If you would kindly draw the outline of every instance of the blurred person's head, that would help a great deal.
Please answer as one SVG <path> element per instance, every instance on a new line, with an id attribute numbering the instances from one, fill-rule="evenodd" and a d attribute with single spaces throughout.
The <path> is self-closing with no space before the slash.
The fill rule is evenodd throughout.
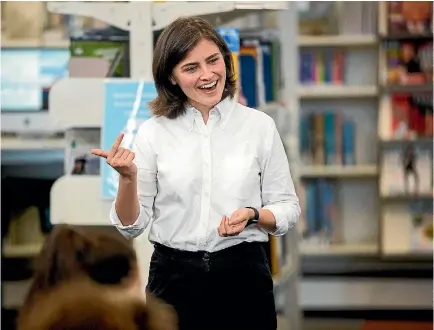
<path id="1" fill-rule="evenodd" d="M 125 295 L 123 291 L 118 288 L 110 287 L 86 281 L 73 281 L 57 286 L 44 294 L 36 297 L 34 303 L 20 319 L 18 325 L 18 330 L 177 330 L 177 324 L 176 315 L 171 307 L 152 297 L 148 297 L 145 301 L 136 297 Z"/>
<path id="2" fill-rule="evenodd" d="M 120 288 L 132 295 L 142 296 L 145 292 L 142 292 L 136 254 L 132 244 L 122 237 L 96 230 L 79 230 L 66 225 L 59 225 L 54 228 L 47 238 L 38 259 L 33 281 L 23 307 L 23 311 L 31 305 L 36 297 L 44 294 L 56 286 L 78 279 L 89 279 L 98 284 Z"/>

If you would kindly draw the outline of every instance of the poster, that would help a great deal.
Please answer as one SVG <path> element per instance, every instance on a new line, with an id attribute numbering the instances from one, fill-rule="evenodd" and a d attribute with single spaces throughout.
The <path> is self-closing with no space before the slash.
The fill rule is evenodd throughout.
<path id="1" fill-rule="evenodd" d="M 148 103 L 156 97 L 156 90 L 153 82 L 135 81 L 128 80 L 122 81 L 110 80 L 105 83 L 105 106 L 103 124 L 101 131 L 101 148 L 108 151 L 120 133 L 124 133 L 124 137 L 121 146 L 131 150 L 137 130 L 142 123 L 151 117 L 151 113 L 148 107 Z M 119 178 L 118 173 L 106 163 L 104 159 L 101 159 L 102 195 L 102 199 L 114 199 L 117 193 Z"/>

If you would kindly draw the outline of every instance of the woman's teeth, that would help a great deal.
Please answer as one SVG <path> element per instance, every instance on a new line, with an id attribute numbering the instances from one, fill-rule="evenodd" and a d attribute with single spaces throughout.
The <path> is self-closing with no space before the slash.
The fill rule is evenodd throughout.
<path id="1" fill-rule="evenodd" d="M 208 89 L 214 87 L 216 85 L 217 81 L 215 81 L 206 85 L 201 86 L 200 89 Z"/>

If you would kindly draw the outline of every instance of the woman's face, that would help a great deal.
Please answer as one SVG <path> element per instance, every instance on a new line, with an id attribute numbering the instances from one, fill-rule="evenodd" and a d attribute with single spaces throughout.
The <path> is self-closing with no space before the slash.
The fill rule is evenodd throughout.
<path id="1" fill-rule="evenodd" d="M 173 70 L 173 76 L 171 80 L 173 84 L 178 84 L 187 97 L 190 104 L 200 111 L 208 111 L 221 101 L 222 96 L 226 79 L 226 69 L 223 57 L 219 49 L 215 43 L 205 38 L 201 40 Z"/>

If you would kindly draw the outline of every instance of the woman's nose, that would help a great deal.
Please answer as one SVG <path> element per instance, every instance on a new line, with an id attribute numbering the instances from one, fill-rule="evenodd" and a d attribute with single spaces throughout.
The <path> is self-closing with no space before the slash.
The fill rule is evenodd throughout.
<path id="1" fill-rule="evenodd" d="M 213 74 L 211 67 L 207 66 L 209 65 L 205 65 L 202 67 L 202 71 L 201 78 L 203 80 L 208 80 L 212 78 Z"/>

